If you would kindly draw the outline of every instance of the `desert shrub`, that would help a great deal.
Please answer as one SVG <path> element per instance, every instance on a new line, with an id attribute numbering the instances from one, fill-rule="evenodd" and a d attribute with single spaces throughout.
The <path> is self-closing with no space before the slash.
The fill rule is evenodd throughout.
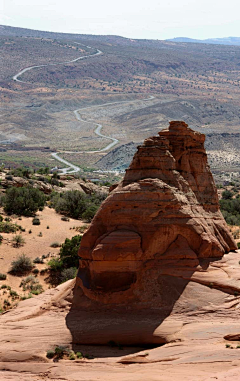
<path id="1" fill-rule="evenodd" d="M 12 169 L 10 172 L 10 174 L 16 177 L 30 178 L 30 176 L 32 172 L 30 169 L 23 167 L 17 167 L 19 168 Z"/>
<path id="2" fill-rule="evenodd" d="M 61 220 L 64 221 L 68 222 L 69 220 L 69 218 L 65 216 L 63 216 L 62 215 Z"/>
<path id="3" fill-rule="evenodd" d="M 37 257 L 33 260 L 33 263 L 39 264 L 43 264 L 44 263 L 43 258 Z"/>
<path id="4" fill-rule="evenodd" d="M 56 285 L 62 282 L 67 280 L 72 279 L 76 276 L 79 258 L 78 255 L 78 251 L 82 237 L 79 235 L 72 237 L 72 239 L 66 239 L 62 245 L 60 250 L 59 257 L 51 259 L 48 263 L 50 270 L 50 277 L 49 277 L 51 285 Z"/>
<path id="5" fill-rule="evenodd" d="M 61 278 L 62 282 L 64 282 L 68 280 L 73 279 L 76 277 L 77 273 L 77 268 L 75 267 L 69 267 L 71 268 L 67 268 L 63 270 L 62 270 L 61 274 Z"/>
<path id="6" fill-rule="evenodd" d="M 82 219 L 87 222 L 91 222 L 91 221 L 96 213 L 98 209 L 98 206 L 96 205 L 90 205 L 85 211 L 82 215 Z"/>
<path id="7" fill-rule="evenodd" d="M 21 275 L 25 274 L 29 272 L 33 269 L 33 265 L 31 260 L 30 258 L 25 256 L 25 254 L 20 255 L 15 261 L 12 261 L 10 270 L 9 272 L 14 275 Z"/>
<path id="8" fill-rule="evenodd" d="M 53 242 L 50 246 L 50 247 L 55 248 L 59 247 L 62 245 L 58 242 Z"/>
<path id="9" fill-rule="evenodd" d="M 43 236 L 42 232 L 39 232 L 38 236 L 41 237 Z"/>
<path id="10" fill-rule="evenodd" d="M 13 290 L 10 290 L 10 293 L 9 293 L 12 298 L 14 299 L 18 297 L 19 296 L 17 292 Z"/>
<path id="11" fill-rule="evenodd" d="M 222 199 L 227 199 L 225 200 L 229 199 L 232 199 L 233 195 L 233 193 L 231 191 L 227 190 L 226 190 L 222 192 Z"/>
<path id="12" fill-rule="evenodd" d="M 39 282 L 37 278 L 32 275 L 30 275 L 22 280 L 19 286 L 23 288 L 23 291 L 27 291 L 28 290 L 33 294 L 37 295 L 43 292 L 43 288 L 41 284 Z"/>
<path id="13" fill-rule="evenodd" d="M 0 216 L 0 222 L 4 221 L 3 220 L 3 216 L 1 214 Z"/>
<path id="14" fill-rule="evenodd" d="M 7 275 L 6 274 L 0 273 L 0 280 L 6 280 Z"/>
<path id="15" fill-rule="evenodd" d="M 55 357 L 59 359 L 63 357 L 64 355 L 64 354 L 68 353 L 66 352 L 66 348 L 62 346 L 56 346 L 55 349 Z"/>
<path id="16" fill-rule="evenodd" d="M 83 218 L 83 213 L 87 212 L 85 215 L 88 220 L 93 217 L 99 207 L 101 203 L 105 198 L 105 195 L 100 194 L 96 193 L 91 195 L 85 194 L 77 190 L 65 192 L 62 194 L 56 194 L 56 193 L 51 196 L 50 205 L 55 208 L 56 211 L 65 215 L 66 216 L 71 217 L 75 219 L 79 219 Z"/>
<path id="17" fill-rule="evenodd" d="M 52 359 L 54 357 L 55 353 L 53 350 L 48 350 L 46 356 L 47 358 Z"/>
<path id="18" fill-rule="evenodd" d="M 49 174 L 50 170 L 49 167 L 43 167 L 45 168 L 40 168 L 38 171 L 39 174 Z"/>
<path id="19" fill-rule="evenodd" d="M 240 242 L 238 242 L 237 245 L 238 249 L 240 249 Z"/>
<path id="20" fill-rule="evenodd" d="M 240 225 L 240 199 L 238 198 L 234 198 L 236 199 L 221 199 L 220 202 L 220 206 L 223 216 L 228 224 L 233 225 Z"/>
<path id="21" fill-rule="evenodd" d="M 5 177 L 5 179 L 9 181 L 13 181 L 13 176 L 12 175 L 8 175 L 8 173 Z"/>
<path id="22" fill-rule="evenodd" d="M 12 187 L 6 190 L 6 195 L 4 201 L 4 209 L 6 213 L 13 214 L 28 216 L 34 215 L 40 207 L 44 207 L 45 203 L 45 195 L 38 189 L 27 187 L 15 188 L 17 187 Z"/>
<path id="23" fill-rule="evenodd" d="M 3 240 L 3 237 L 4 236 L 0 235 L 0 244 L 1 244 Z"/>
<path id="24" fill-rule="evenodd" d="M 17 235 L 12 238 L 13 246 L 18 248 L 19 247 L 24 245 L 25 241 L 21 235 Z"/>
<path id="25" fill-rule="evenodd" d="M 0 233 L 14 233 L 18 230 L 20 230 L 20 226 L 16 224 L 14 224 L 10 222 L 7 222 L 3 221 L 1 222 L 0 223 Z"/>
<path id="26" fill-rule="evenodd" d="M 48 266 L 50 267 L 50 270 L 55 272 L 58 271 L 62 270 L 63 266 L 63 265 L 62 261 L 58 258 L 53 258 L 48 262 Z"/>
<path id="27" fill-rule="evenodd" d="M 35 268 L 32 270 L 33 274 L 37 275 L 39 273 L 39 269 Z"/>
<path id="28" fill-rule="evenodd" d="M 78 267 L 78 260 L 79 262 L 78 252 L 82 237 L 83 236 L 77 235 L 70 239 L 66 238 L 60 250 L 60 258 L 64 267 L 67 268 L 74 267 Z"/>
<path id="29" fill-rule="evenodd" d="M 32 221 L 32 225 L 40 225 L 40 223 L 41 223 L 39 218 L 35 217 L 34 217 Z"/>
<path id="30" fill-rule="evenodd" d="M 76 357 L 75 356 L 74 352 L 71 352 L 69 355 L 69 359 L 71 360 L 75 360 Z"/>
<path id="31" fill-rule="evenodd" d="M 84 233 L 85 231 L 88 227 L 87 225 L 81 225 L 83 226 L 79 226 L 75 228 L 76 231 L 80 233 Z"/>

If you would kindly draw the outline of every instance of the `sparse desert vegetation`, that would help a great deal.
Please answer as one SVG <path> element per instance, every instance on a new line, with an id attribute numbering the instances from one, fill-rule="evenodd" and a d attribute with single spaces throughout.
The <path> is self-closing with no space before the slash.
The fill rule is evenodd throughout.
<path id="1" fill-rule="evenodd" d="M 10 182 L 4 185 L 6 171 L 1 173 L 4 180 L 0 185 L 0 196 L 2 204 L 0 208 L 0 239 L 2 254 L 0 258 L 1 269 L 0 280 L 0 306 L 2 311 L 12 308 L 21 300 L 37 295 L 51 286 L 55 286 L 76 276 L 78 264 L 78 250 L 81 240 L 81 236 L 89 226 L 81 220 L 73 219 L 70 215 L 77 196 L 81 195 L 81 207 L 87 209 L 92 202 L 99 206 L 101 201 L 106 196 L 93 194 L 84 196 L 84 192 L 67 190 L 63 195 L 52 190 L 53 195 L 47 195 L 41 190 L 33 188 L 31 182 L 35 174 L 22 166 L 12 172 Z M 49 208 L 52 199 L 58 200 L 61 199 L 69 201 L 64 204 L 67 216 L 56 212 L 54 208 Z M 17 177 L 27 180 L 27 186 L 21 187 L 13 186 L 12 181 Z M 25 201 L 29 207 L 26 213 L 21 211 Z M 7 215 L 10 210 L 5 205 L 12 206 L 11 215 Z M 71 182 L 76 180 L 71 177 L 66 181 Z M 49 171 L 43 169 L 42 174 Z"/>

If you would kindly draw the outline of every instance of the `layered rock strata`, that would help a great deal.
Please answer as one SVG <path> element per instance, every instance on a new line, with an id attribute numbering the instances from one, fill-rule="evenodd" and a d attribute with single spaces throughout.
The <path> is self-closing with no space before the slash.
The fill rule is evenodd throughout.
<path id="1" fill-rule="evenodd" d="M 158 135 L 145 140 L 143 145 L 139 146 L 122 182 L 112 191 L 101 207 L 88 230 L 83 237 L 79 254 L 81 258 L 77 283 L 89 299 L 109 304 L 127 304 L 129 300 L 139 308 L 142 304 L 156 308 L 162 308 L 163 289 L 161 289 L 161 273 L 175 276 L 182 271 L 181 278 L 190 279 L 195 271 L 201 269 L 203 260 L 220 257 L 237 247 L 220 212 L 216 188 L 207 160 L 204 144 L 205 136 L 192 130 L 184 122 L 172 121 L 167 129 L 160 131 Z"/>

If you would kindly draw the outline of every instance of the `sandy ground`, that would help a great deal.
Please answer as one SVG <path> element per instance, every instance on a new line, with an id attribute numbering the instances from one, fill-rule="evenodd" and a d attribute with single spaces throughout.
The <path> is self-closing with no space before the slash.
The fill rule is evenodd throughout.
<path id="1" fill-rule="evenodd" d="M 71 219 L 68 221 L 61 221 L 61 215 L 56 213 L 55 210 L 45 207 L 43 211 L 36 213 L 41 222 L 39 226 L 32 225 L 32 217 L 20 217 L 23 219 L 13 218 L 11 222 L 16 223 L 27 231 L 20 233 L 0 233 L 4 238 L 2 243 L 0 246 L 0 273 L 7 274 L 7 279 L 0 281 L 0 287 L 4 284 L 9 285 L 13 290 L 18 292 L 21 296 L 25 294 L 20 287 L 22 277 L 15 276 L 8 274 L 12 261 L 22 254 L 24 254 L 32 259 L 32 260 L 43 255 L 50 255 L 44 260 L 44 264 L 36 264 L 36 268 L 40 270 L 47 268 L 47 263 L 52 256 L 56 256 L 59 252 L 59 248 L 52 248 L 51 245 L 54 242 L 61 244 L 67 239 L 79 234 L 74 228 L 85 225 L 82 221 Z M 18 248 L 14 247 L 12 243 L 12 238 L 17 234 L 21 234 L 25 241 L 24 245 Z M 48 276 L 38 274 L 37 278 L 42 285 L 44 290 L 48 289 L 49 285 L 44 280 Z M 3 299 L 5 299 L 7 295 L 6 291 L 0 289 L 0 306 Z M 0 214 L 4 215 L 1 209 Z M 33 233 L 28 233 L 30 229 Z M 42 236 L 38 236 L 41 231 Z M 48 225 L 50 229 L 46 229 Z"/>

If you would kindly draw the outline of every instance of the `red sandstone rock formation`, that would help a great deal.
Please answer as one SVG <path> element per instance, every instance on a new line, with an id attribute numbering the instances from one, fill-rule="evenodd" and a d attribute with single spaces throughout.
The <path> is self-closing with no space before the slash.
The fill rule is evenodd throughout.
<path id="1" fill-rule="evenodd" d="M 84 237 L 80 252 L 83 258 L 80 263 L 80 278 L 67 282 L 34 298 L 20 302 L 17 308 L 0 316 L 0 380 L 38 381 L 43 378 L 47 380 L 117 380 L 130 379 L 134 381 L 145 380 L 183 381 L 239 380 L 240 366 L 238 343 L 240 336 L 239 312 L 240 308 L 239 251 L 223 255 L 235 246 L 219 210 L 215 188 L 203 147 L 204 135 L 191 131 L 183 122 L 171 122 L 169 130 L 160 131 L 159 137 L 147 139 L 139 149 L 123 181 L 108 197 Z M 57 345 L 63 345 L 73 350 L 93 355 L 93 360 L 61 360 L 57 362 L 47 359 L 46 352 L 54 349 Z M 143 348 L 129 347 L 130 345 L 161 344 L 165 345 L 139 352 Z M 124 346 L 122 352 L 116 347 L 94 345 L 107 343 L 111 340 Z"/>
<path id="2" fill-rule="evenodd" d="M 83 237 L 79 255 L 81 257 L 78 282 L 88 298 L 107 303 L 126 303 L 134 298 L 138 304 L 145 303 L 146 293 L 151 300 L 147 303 L 152 306 L 153 297 L 149 291 L 150 283 L 157 281 L 164 268 L 181 268 L 184 264 L 189 273 L 193 273 L 203 258 L 221 258 L 223 254 L 236 249 L 236 245 L 220 212 L 216 188 L 207 160 L 207 156 L 204 147 L 205 135 L 192 130 L 183 122 L 173 121 L 168 129 L 160 131 L 158 136 L 146 139 L 143 145 L 139 146 L 131 164 L 123 180 L 111 193 L 101 207 L 88 230 Z M 160 299 L 161 289 L 158 295 L 154 300 L 154 308 L 162 308 Z M 148 283 L 146 277 L 151 279 Z"/>

